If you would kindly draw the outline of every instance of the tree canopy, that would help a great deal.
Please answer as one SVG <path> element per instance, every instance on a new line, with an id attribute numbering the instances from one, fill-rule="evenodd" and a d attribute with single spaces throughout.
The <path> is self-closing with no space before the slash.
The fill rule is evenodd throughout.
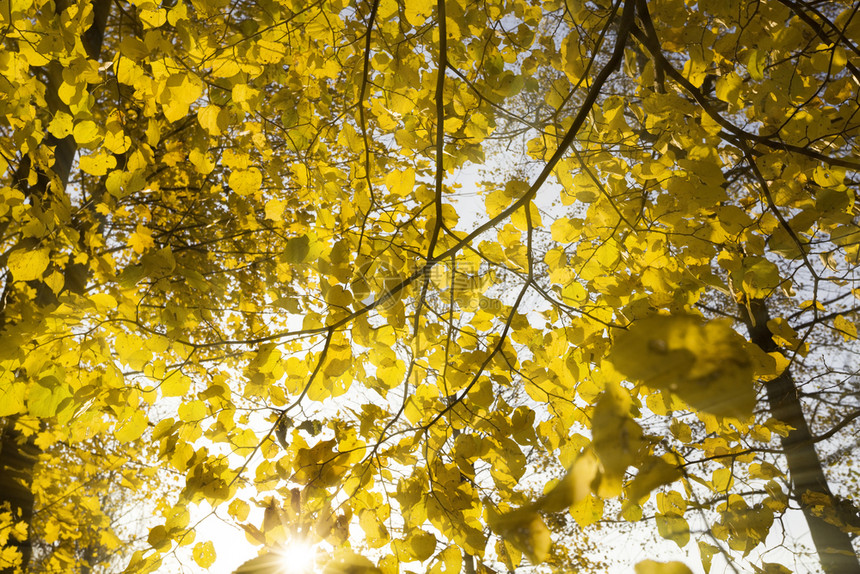
<path id="1" fill-rule="evenodd" d="M 184 551 L 203 570 L 221 563 L 199 516 L 210 512 L 234 525 L 262 554 L 238 571 L 272 571 L 271 557 L 298 539 L 326 548 L 313 568 L 329 573 L 560 571 L 602 569 L 587 553 L 599 526 L 655 531 L 701 562 L 639 562 L 637 573 L 709 571 L 716 556 L 734 571 L 860 573 L 854 539 L 860 531 L 857 502 L 858 339 L 860 6 L 847 0 L 165 0 L 0 0 L 0 269 L 0 572 L 155 572 Z M 784 520 L 801 514 L 811 536 L 812 555 L 784 541 Z"/>

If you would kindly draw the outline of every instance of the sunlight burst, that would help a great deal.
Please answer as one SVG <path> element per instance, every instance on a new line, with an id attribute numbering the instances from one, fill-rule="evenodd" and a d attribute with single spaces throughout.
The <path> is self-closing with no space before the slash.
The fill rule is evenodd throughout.
<path id="1" fill-rule="evenodd" d="M 316 563 L 317 553 L 317 548 L 308 542 L 301 540 L 293 540 L 277 552 L 281 555 L 282 572 L 285 574 L 312 574 Z"/>

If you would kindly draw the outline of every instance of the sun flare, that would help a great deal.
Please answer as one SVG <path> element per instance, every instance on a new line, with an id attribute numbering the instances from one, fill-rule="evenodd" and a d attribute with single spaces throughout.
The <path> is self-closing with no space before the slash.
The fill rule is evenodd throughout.
<path id="1" fill-rule="evenodd" d="M 278 552 L 281 556 L 282 570 L 283 574 L 312 574 L 316 565 L 317 551 L 316 546 L 308 542 L 301 540 L 292 540 Z"/>

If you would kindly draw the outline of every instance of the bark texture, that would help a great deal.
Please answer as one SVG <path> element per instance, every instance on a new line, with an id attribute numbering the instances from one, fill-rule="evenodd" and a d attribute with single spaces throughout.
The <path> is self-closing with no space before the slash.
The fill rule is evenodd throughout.
<path id="1" fill-rule="evenodd" d="M 0 509 L 10 509 L 16 522 L 23 522 L 28 527 L 27 538 L 20 540 L 10 536 L 8 544 L 21 551 L 23 571 L 27 572 L 32 555 L 32 521 L 34 514 L 35 499 L 30 486 L 40 449 L 34 443 L 35 435 L 26 436 L 16 429 L 16 416 L 0 419 Z M 60 140 L 49 134 L 43 144 L 54 148 L 54 161 L 50 174 L 36 168 L 35 182 L 31 184 L 30 174 L 33 169 L 30 155 L 22 157 L 13 176 L 12 184 L 23 192 L 30 202 L 47 201 L 50 193 L 64 193 L 70 177 L 71 169 L 78 146 L 71 135 Z M 95 0 L 93 4 L 93 23 L 83 36 L 82 41 L 89 57 L 98 61 L 101 52 L 107 20 L 110 12 L 111 4 L 109 0 Z M 65 108 L 57 94 L 62 76 L 62 68 L 58 62 L 51 62 L 46 69 L 48 80 L 46 98 L 51 114 Z M 9 325 L 5 305 L 9 290 L 7 286 L 0 304 L 0 330 Z M 68 0 L 57 2 L 56 9 L 58 17 L 69 4 Z M 12 574 L 17 570 L 13 567 L 0 564 L 0 574 Z M 52 177 L 59 179 L 60 189 L 51 190 Z M 54 300 L 37 297 L 36 304 L 50 304 Z M 3 336 L 0 332 L 0 345 Z"/>
<path id="2" fill-rule="evenodd" d="M 849 534 L 815 514 L 809 504 L 803 503 L 803 494 L 809 492 L 826 496 L 831 501 L 831 508 L 836 509 L 837 505 L 826 479 L 822 465 L 815 448 L 812 435 L 803 411 L 796 382 L 789 368 L 765 385 L 772 416 L 794 428 L 781 440 L 786 459 L 789 477 L 793 486 L 793 493 L 799 501 L 823 569 L 828 574 L 860 574 L 860 565 Z M 752 342 L 765 352 L 780 351 L 766 323 L 771 319 L 765 300 L 757 299 L 739 307 Z"/>
<path id="3" fill-rule="evenodd" d="M 29 487 L 29 483 L 38 454 L 38 448 L 29 440 L 13 428 L 14 421 L 8 421 L 4 428 L 0 429 L 0 511 L 7 503 L 14 520 L 30 525 L 32 520 L 34 510 L 32 493 Z M 18 550 L 23 557 L 22 564 L 28 564 L 32 554 L 32 544 L 29 537 L 20 540 L 12 535 L 7 544 Z M 1 574 L 13 574 L 14 568 L 6 567 L 0 570 Z"/>

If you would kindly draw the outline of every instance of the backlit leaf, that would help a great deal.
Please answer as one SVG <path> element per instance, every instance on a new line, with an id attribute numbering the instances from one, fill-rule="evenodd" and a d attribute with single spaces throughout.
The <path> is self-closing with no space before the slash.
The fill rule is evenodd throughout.
<path id="1" fill-rule="evenodd" d="M 31 386 L 29 394 L 27 398 L 28 412 L 33 416 L 38 417 L 51 417 L 55 415 L 62 409 L 68 406 L 72 395 L 68 386 L 53 376 L 49 375 L 38 380 L 36 384 Z"/>
<path id="2" fill-rule="evenodd" d="M 692 571 L 684 563 L 676 561 L 668 562 L 664 563 L 651 560 L 646 560 L 636 564 L 635 569 L 636 574 L 692 574 Z"/>
<path id="3" fill-rule="evenodd" d="M 7 266 L 14 279 L 18 281 L 29 281 L 41 278 L 50 263 L 49 253 L 49 249 L 38 249 L 34 250 L 18 249 L 11 252 L 8 258 Z"/>
<path id="4" fill-rule="evenodd" d="M 215 562 L 216 556 L 214 545 L 210 540 L 206 542 L 200 542 L 195 545 L 192 552 L 193 559 L 197 564 L 203 568 L 208 568 Z"/>
<path id="5" fill-rule="evenodd" d="M 614 342 L 609 359 L 620 372 L 638 382 L 675 393 L 694 407 L 713 414 L 745 418 L 751 415 L 755 400 L 755 393 L 752 381 L 752 363 L 741 338 L 726 322 L 719 320 L 707 322 L 690 315 L 654 316 L 636 321 Z"/>
<path id="6" fill-rule="evenodd" d="M 251 168 L 246 170 L 235 171 L 230 174 L 229 181 L 230 186 L 238 195 L 248 195 L 259 191 L 262 181 L 262 174 L 257 168 Z"/>
<path id="7" fill-rule="evenodd" d="M 133 412 L 127 420 L 123 421 L 116 431 L 114 435 L 117 440 L 125 443 L 136 440 L 141 437 L 147 428 L 148 422 L 146 415 L 140 410 Z"/>

